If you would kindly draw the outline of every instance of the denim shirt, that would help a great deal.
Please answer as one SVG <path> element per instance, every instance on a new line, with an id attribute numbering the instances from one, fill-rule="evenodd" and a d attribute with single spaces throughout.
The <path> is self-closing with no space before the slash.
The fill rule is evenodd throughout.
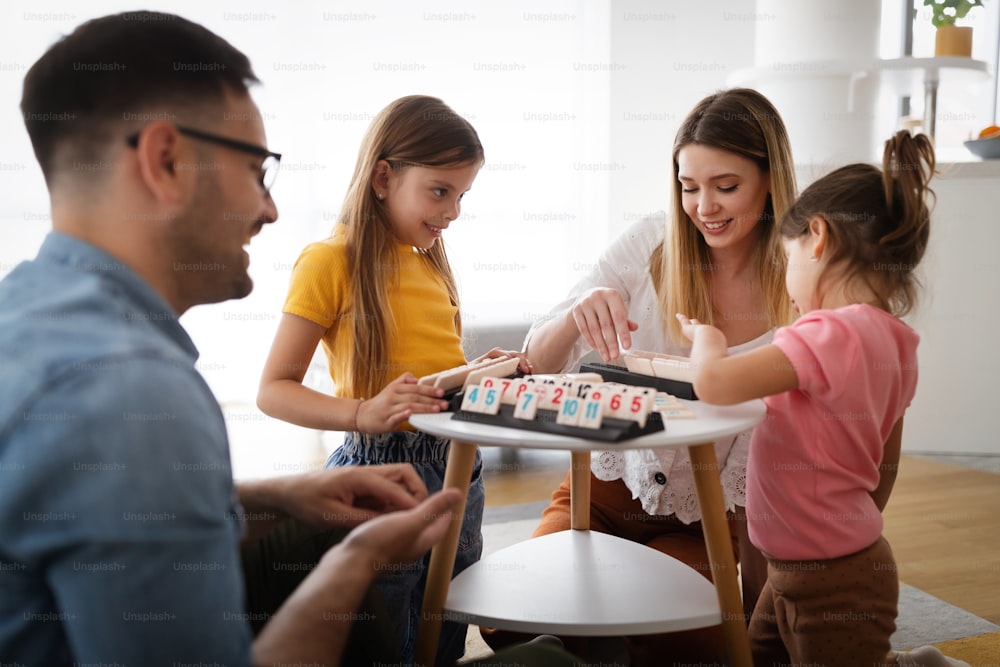
<path id="1" fill-rule="evenodd" d="M 194 367 L 198 352 L 167 302 L 133 271 L 96 247 L 55 231 L 45 239 L 36 259 L 19 264 L 0 284 L 0 656 L 6 663 L 47 666 L 96 664 L 142 666 L 185 664 L 249 665 L 251 640 L 239 556 L 240 525 L 223 416 L 209 388 Z"/>

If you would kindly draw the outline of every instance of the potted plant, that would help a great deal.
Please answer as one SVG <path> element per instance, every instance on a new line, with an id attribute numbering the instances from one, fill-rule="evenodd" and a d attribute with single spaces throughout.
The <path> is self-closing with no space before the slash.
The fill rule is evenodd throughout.
<path id="1" fill-rule="evenodd" d="M 956 56 L 971 57 L 972 51 L 972 27 L 956 26 L 955 21 L 965 17 L 971 9 L 983 6 L 983 0 L 923 0 L 923 6 L 931 8 L 931 22 L 937 29 L 935 40 L 935 56 Z"/>

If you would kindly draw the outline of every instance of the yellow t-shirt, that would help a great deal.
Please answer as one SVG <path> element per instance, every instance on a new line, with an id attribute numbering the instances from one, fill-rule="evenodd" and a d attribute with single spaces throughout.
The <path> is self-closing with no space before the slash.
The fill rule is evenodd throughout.
<path id="1" fill-rule="evenodd" d="M 465 364 L 466 360 L 454 322 L 457 309 L 450 301 L 445 283 L 426 259 L 410 246 L 399 244 L 397 248 L 399 263 L 395 287 L 391 289 L 387 308 L 392 312 L 400 330 L 394 337 L 388 359 L 393 379 L 408 371 L 419 377 Z M 342 387 L 350 361 L 355 353 L 349 270 L 346 251 L 346 230 L 338 224 L 332 237 L 307 246 L 296 261 L 283 311 L 310 320 L 325 328 L 322 341 L 332 379 L 336 387 Z M 340 397 L 357 398 L 361 396 L 345 396 L 338 391 Z"/>

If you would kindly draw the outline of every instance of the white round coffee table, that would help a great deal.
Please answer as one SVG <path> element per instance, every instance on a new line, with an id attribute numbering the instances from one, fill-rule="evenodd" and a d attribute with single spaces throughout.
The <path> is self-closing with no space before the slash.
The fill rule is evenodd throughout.
<path id="1" fill-rule="evenodd" d="M 668 420 L 664 431 L 614 443 L 452 419 L 453 413 L 413 415 L 409 421 L 418 430 L 452 440 L 444 484 L 467 492 L 477 445 L 571 451 L 572 530 L 532 539 L 493 553 L 451 579 L 464 505 L 456 509 L 446 538 L 433 549 L 418 632 L 415 664 L 433 665 L 442 618 L 517 631 L 572 635 L 616 635 L 670 632 L 722 624 L 731 666 L 752 666 L 733 554 L 713 442 L 750 429 L 765 417 L 764 402 L 757 400 L 726 407 L 712 406 L 695 401 L 681 401 L 696 418 Z M 590 451 L 595 450 L 682 447 L 689 448 L 702 516 L 702 526 L 716 586 L 681 562 L 638 543 L 589 530 Z"/>

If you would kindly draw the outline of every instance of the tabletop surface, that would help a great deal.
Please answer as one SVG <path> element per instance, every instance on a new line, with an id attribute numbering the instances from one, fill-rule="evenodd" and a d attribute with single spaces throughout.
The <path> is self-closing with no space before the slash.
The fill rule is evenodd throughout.
<path id="1" fill-rule="evenodd" d="M 748 430 L 764 418 L 766 411 L 763 401 L 755 400 L 731 406 L 713 406 L 697 401 L 681 400 L 682 405 L 695 414 L 694 418 L 666 420 L 664 430 L 632 439 L 610 442 L 559 435 L 452 419 L 453 412 L 412 415 L 408 420 L 414 428 L 441 437 L 483 445 L 575 451 L 664 448 L 707 443 Z"/>

